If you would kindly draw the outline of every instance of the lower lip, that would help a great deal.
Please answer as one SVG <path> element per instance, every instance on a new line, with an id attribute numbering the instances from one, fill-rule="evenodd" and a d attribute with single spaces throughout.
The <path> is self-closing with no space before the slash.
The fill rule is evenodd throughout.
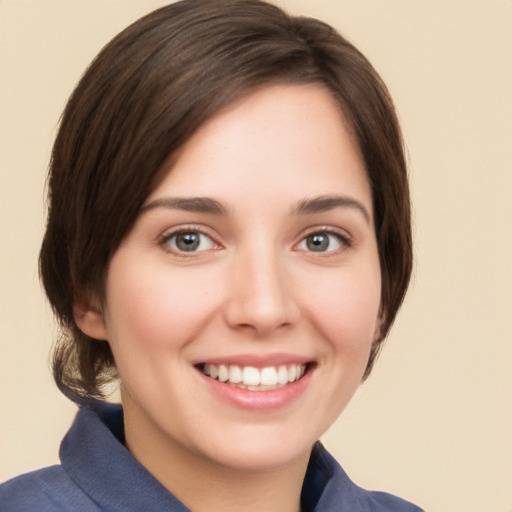
<path id="1" fill-rule="evenodd" d="M 243 389 L 237 387 L 211 378 L 200 372 L 200 374 L 212 392 L 222 399 L 239 408 L 249 410 L 274 410 L 284 407 L 299 398 L 305 391 L 311 379 L 311 375 L 312 371 L 308 371 L 301 379 L 277 389 L 265 391 L 254 391 Z"/>

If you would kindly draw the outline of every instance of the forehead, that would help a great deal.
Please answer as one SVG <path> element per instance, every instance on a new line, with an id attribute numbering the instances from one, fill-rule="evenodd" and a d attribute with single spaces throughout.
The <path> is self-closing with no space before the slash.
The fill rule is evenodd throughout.
<path id="1" fill-rule="evenodd" d="M 371 210 L 370 189 L 362 156 L 356 139 L 336 99 L 325 87 L 317 84 L 304 85 L 276 85 L 263 88 L 230 104 L 201 126 L 196 132 L 174 156 L 162 182 L 150 196 L 147 202 L 166 195 L 179 196 L 208 196 L 235 203 L 241 200 L 252 202 L 265 197 L 281 201 L 302 199 L 307 197 L 342 193 L 356 195 Z"/>

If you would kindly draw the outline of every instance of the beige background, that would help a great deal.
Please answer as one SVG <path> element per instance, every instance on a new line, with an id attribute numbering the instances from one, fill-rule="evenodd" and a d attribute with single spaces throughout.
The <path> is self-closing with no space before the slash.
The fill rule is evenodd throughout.
<path id="1" fill-rule="evenodd" d="M 512 340 L 510 323 L 512 309 L 512 2 L 507 0 L 286 0 L 279 2 L 294 11 L 327 19 L 361 48 L 385 79 L 397 103 L 409 150 L 415 213 L 416 269 L 412 289 L 374 374 L 324 440 L 359 485 L 391 491 L 417 502 L 431 512 L 512 512 Z M 57 447 L 74 414 L 74 406 L 59 395 L 48 372 L 48 352 L 54 335 L 51 316 L 43 300 L 37 276 L 36 260 L 43 227 L 43 185 L 50 148 L 62 107 L 79 75 L 104 43 L 128 23 L 165 2 L 153 0 L 0 0 L 0 110 L 1 114 L 0 155 L 0 315 L 0 481 L 22 472 L 57 462 Z"/>

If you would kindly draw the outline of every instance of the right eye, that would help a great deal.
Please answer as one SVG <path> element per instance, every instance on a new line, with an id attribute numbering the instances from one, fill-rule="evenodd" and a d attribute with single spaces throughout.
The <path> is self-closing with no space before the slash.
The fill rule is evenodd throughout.
<path id="1" fill-rule="evenodd" d="M 204 251 L 212 249 L 216 247 L 216 243 L 207 235 L 197 230 L 180 231 L 164 236 L 161 243 L 172 251 L 180 253 L 191 253 Z"/>

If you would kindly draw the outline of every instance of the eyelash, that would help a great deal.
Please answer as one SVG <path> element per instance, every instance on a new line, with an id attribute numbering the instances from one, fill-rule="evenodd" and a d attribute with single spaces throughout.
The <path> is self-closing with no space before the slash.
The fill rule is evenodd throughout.
<path id="1" fill-rule="evenodd" d="M 317 228 L 307 233 L 296 246 L 296 247 L 307 243 L 308 238 L 316 236 L 323 236 L 334 237 L 340 245 L 341 247 L 333 250 L 319 251 L 304 249 L 305 251 L 314 255 L 333 256 L 353 247 L 353 239 L 345 233 L 340 232 L 327 227 L 325 228 Z"/>
<path id="2" fill-rule="evenodd" d="M 160 237 L 158 243 L 165 251 L 173 254 L 179 257 L 189 257 L 200 252 L 205 252 L 205 250 L 195 251 L 186 251 L 176 248 L 170 247 L 169 242 L 180 235 L 195 234 L 206 237 L 210 240 L 215 249 L 221 246 L 203 229 L 196 226 L 187 226 L 165 234 Z"/>
<path id="3" fill-rule="evenodd" d="M 180 257 L 189 257 L 200 252 L 206 252 L 209 248 L 198 251 L 194 250 L 188 251 L 170 247 L 169 242 L 174 238 L 180 235 L 197 234 L 208 238 L 215 249 L 219 248 L 220 245 L 203 229 L 197 226 L 186 226 L 161 236 L 158 243 L 166 252 L 170 252 Z M 307 244 L 308 238 L 316 236 L 321 236 L 334 237 L 342 247 L 333 250 L 329 250 L 330 240 L 326 251 L 315 251 L 307 248 L 301 249 L 314 255 L 322 254 L 330 256 L 341 252 L 353 246 L 353 240 L 347 234 L 339 232 L 330 228 L 317 228 L 312 230 L 302 237 L 298 244 L 295 245 L 296 250 L 301 250 L 299 245 Z"/>

